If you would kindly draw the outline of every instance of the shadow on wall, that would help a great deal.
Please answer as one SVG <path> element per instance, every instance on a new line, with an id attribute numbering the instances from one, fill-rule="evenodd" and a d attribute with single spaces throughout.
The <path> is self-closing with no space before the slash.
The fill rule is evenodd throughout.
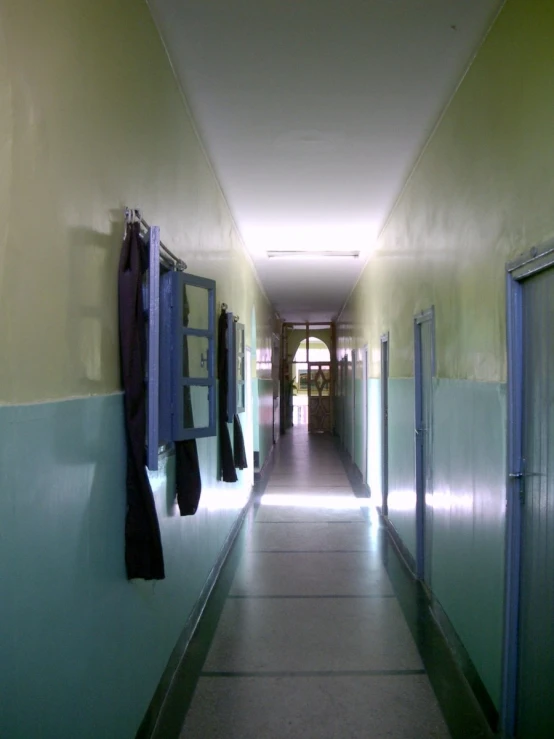
<path id="1" fill-rule="evenodd" d="M 111 210 L 111 232 L 107 233 L 79 227 L 70 229 L 71 244 L 68 282 L 69 286 L 67 311 L 68 321 L 67 330 L 68 346 L 71 353 L 70 375 L 78 379 L 84 395 L 102 392 L 109 384 L 119 386 L 119 343 L 118 332 L 117 273 L 124 231 L 123 209 Z M 105 377 L 107 367 L 112 376 Z M 117 371 L 117 378 L 112 375 Z"/>

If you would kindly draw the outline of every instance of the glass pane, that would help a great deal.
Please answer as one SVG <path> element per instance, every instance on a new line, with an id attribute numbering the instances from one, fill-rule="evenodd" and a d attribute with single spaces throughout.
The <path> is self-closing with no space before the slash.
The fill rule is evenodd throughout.
<path id="1" fill-rule="evenodd" d="M 314 367 L 310 368 L 310 394 L 313 396 L 319 395 L 323 397 L 329 396 L 330 392 L 330 368 L 325 366 L 321 367 Z"/>
<path id="2" fill-rule="evenodd" d="M 205 288 L 183 284 L 183 326 L 189 328 L 207 330 L 209 327 L 209 315 L 208 311 L 209 299 L 209 291 Z"/>
<path id="3" fill-rule="evenodd" d="M 240 382 L 237 386 L 237 408 L 244 409 L 245 405 L 245 384 Z"/>
<path id="4" fill-rule="evenodd" d="M 237 363 L 236 378 L 237 382 L 243 382 L 245 379 L 245 370 L 244 355 L 237 355 Z"/>
<path id="5" fill-rule="evenodd" d="M 189 336 L 183 335 L 183 378 L 198 378 L 203 379 L 208 377 L 209 369 L 209 340 L 204 337 Z"/>
<path id="6" fill-rule="evenodd" d="M 244 355 L 245 351 L 245 332 L 244 327 L 240 326 L 237 332 L 237 350 L 239 354 Z"/>
<path id="7" fill-rule="evenodd" d="M 185 386 L 183 389 L 183 426 L 185 429 L 200 428 L 205 428 L 209 426 L 209 388 L 202 386 Z"/>

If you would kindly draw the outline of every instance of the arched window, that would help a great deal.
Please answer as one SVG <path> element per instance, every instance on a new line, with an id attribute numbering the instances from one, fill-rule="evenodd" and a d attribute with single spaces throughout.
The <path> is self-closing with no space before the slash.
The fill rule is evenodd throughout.
<path id="1" fill-rule="evenodd" d="M 330 352 L 326 344 L 320 339 L 313 337 L 309 337 L 309 362 L 330 362 Z M 300 344 L 294 358 L 293 362 L 305 364 L 308 361 L 307 352 L 307 341 L 305 338 Z"/>

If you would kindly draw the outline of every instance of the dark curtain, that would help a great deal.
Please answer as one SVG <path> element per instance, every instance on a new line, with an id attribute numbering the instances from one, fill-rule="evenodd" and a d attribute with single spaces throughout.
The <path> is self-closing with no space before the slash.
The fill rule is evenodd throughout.
<path id="1" fill-rule="evenodd" d="M 235 414 L 233 423 L 234 443 L 234 463 L 235 467 L 242 470 L 248 468 L 244 439 L 239 416 Z"/>
<path id="2" fill-rule="evenodd" d="M 217 350 L 218 366 L 218 425 L 219 447 L 219 478 L 225 482 L 233 483 L 238 480 L 235 468 L 233 452 L 227 421 L 228 375 L 228 366 L 227 325 L 227 312 L 222 308 L 218 323 L 218 346 Z"/>
<path id="3" fill-rule="evenodd" d="M 197 510 L 201 494 L 202 486 L 196 439 L 176 441 L 175 445 L 176 467 L 176 495 L 181 516 L 194 515 Z M 184 416 L 185 428 L 194 428 L 194 423 L 191 398 L 191 388 L 184 385 L 183 390 Z M 188 337 L 183 335 L 183 377 L 190 378 L 189 360 Z M 183 326 L 188 328 L 190 311 L 185 284 L 183 287 Z"/>
<path id="4" fill-rule="evenodd" d="M 128 227 L 121 253 L 118 278 L 120 354 L 121 380 L 124 392 L 124 417 L 127 446 L 125 542 L 125 561 L 128 578 L 161 579 L 165 578 L 163 554 L 158 520 L 152 491 L 146 470 L 145 444 L 146 436 L 146 392 L 145 367 L 147 352 L 142 287 L 142 278 L 147 266 L 147 257 L 141 237 L 139 224 L 133 224 Z"/>

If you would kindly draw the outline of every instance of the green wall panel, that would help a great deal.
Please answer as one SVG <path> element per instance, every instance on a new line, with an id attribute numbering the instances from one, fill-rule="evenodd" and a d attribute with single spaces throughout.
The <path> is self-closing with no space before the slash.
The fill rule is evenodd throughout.
<path id="1" fill-rule="evenodd" d="M 389 518 L 410 553 L 415 559 L 416 553 L 416 540 L 415 517 L 416 502 L 415 479 L 415 436 L 414 432 L 415 412 L 415 387 L 413 379 L 389 379 L 389 495 L 388 500 Z"/>
<path id="2" fill-rule="evenodd" d="M 497 707 L 499 706 L 504 575 L 506 394 L 504 384 L 448 380 L 440 380 L 435 383 L 434 400 L 433 487 L 433 556 L 432 579 L 434 593 L 448 615 Z"/>
<path id="3" fill-rule="evenodd" d="M 363 424 L 364 420 L 363 397 L 363 389 L 362 384 L 363 380 L 356 378 L 355 381 L 355 427 L 354 450 L 353 459 L 359 471 L 363 473 Z"/>
<path id="4" fill-rule="evenodd" d="M 382 505 L 381 434 L 381 381 L 377 379 L 371 378 L 367 380 L 368 388 L 368 420 L 369 424 L 368 433 L 368 484 L 370 488 L 372 501 L 377 506 Z"/>
<path id="5" fill-rule="evenodd" d="M 259 392 L 258 385 L 259 381 L 256 377 L 251 380 L 252 394 L 252 405 L 254 422 L 253 423 L 253 450 L 260 452 L 260 444 L 259 401 Z"/>
<path id="6" fill-rule="evenodd" d="M 263 466 L 268 456 L 273 444 L 273 391 L 274 385 L 272 379 L 258 379 L 258 390 L 259 422 L 259 442 L 260 466 Z"/>
<path id="7" fill-rule="evenodd" d="M 158 583 L 127 582 L 124 563 L 125 468 L 121 394 L 107 396 L 34 405 L 0 407 L 0 519 L 3 529 L 0 538 L 0 596 L 2 628 L 0 632 L 0 736 L 12 739 L 97 739 L 101 737 L 133 738 L 171 652 L 232 527 L 249 495 L 249 482 L 231 486 L 215 481 L 217 453 L 215 439 L 202 439 L 199 445 L 204 490 L 197 515 L 180 519 L 166 482 L 173 479 L 172 464 L 151 477 L 162 533 L 167 579 Z"/>

